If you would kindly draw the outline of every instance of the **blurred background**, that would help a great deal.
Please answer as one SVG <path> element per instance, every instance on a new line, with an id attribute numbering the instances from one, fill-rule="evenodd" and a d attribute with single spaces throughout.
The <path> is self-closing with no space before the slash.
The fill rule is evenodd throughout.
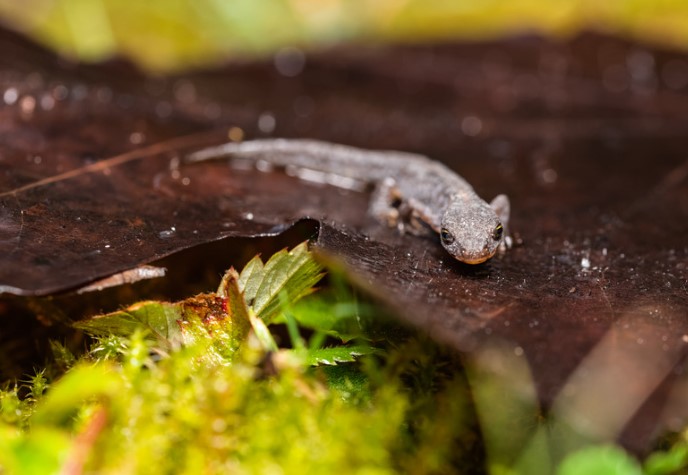
<path id="1" fill-rule="evenodd" d="M 676 0 L 480 0 L 442 0 L 430 2 L 418 0 L 174 0 L 48 0 L 0 0 L 0 18 L 6 26 L 22 32 L 70 57 L 85 61 L 97 61 L 120 55 L 129 58 L 151 73 L 209 66 L 225 59 L 265 56 L 286 45 L 312 50 L 343 42 L 385 43 L 390 42 L 418 43 L 431 41 L 476 40 L 526 32 L 542 33 L 557 38 L 565 38 L 585 30 L 594 30 L 681 48 L 688 43 L 688 3 Z"/>

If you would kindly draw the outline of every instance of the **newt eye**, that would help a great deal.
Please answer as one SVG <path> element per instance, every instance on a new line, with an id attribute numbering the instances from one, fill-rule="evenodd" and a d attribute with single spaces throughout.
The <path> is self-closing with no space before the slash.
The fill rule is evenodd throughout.
<path id="1" fill-rule="evenodd" d="M 453 235 L 445 228 L 442 228 L 440 233 L 441 241 L 445 244 L 449 244 L 453 243 L 455 239 Z"/>
<path id="2" fill-rule="evenodd" d="M 497 225 L 493 231 L 493 240 L 498 241 L 502 239 L 504 229 L 502 224 L 501 223 Z"/>

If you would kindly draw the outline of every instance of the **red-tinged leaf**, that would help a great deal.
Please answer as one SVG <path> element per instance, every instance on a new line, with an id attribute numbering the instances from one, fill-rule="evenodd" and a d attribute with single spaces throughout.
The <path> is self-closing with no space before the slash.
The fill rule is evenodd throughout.
<path id="1" fill-rule="evenodd" d="M 103 336 L 112 335 L 129 336 L 139 329 L 145 329 L 155 338 L 166 347 L 176 346 L 182 342 L 182 328 L 181 324 L 184 320 L 184 311 L 182 305 L 174 303 L 151 301 L 137 303 L 123 310 L 93 317 L 73 324 L 75 327 L 93 335 Z"/>
<path id="2" fill-rule="evenodd" d="M 227 296 L 223 297 L 213 294 L 201 294 L 176 303 L 149 301 L 135 304 L 123 310 L 93 317 L 89 319 L 75 323 L 74 326 L 90 334 L 105 336 L 110 335 L 131 336 L 135 331 L 143 329 L 149 332 L 163 348 L 169 349 L 184 344 L 188 344 L 201 338 L 213 340 L 227 354 L 234 352 L 247 336 L 250 326 L 247 310 L 238 289 L 235 277 L 227 280 Z"/>

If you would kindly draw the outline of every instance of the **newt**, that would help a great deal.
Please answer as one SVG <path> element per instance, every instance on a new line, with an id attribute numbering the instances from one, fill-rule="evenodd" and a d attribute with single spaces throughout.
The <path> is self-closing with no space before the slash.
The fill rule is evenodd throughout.
<path id="1" fill-rule="evenodd" d="M 397 151 L 375 151 L 308 139 L 261 139 L 249 141 L 228 143 L 200 150 L 189 155 L 185 161 L 195 162 L 226 157 L 255 160 L 259 163 L 294 171 L 297 176 L 349 188 L 355 188 L 357 184 L 369 184 L 374 187 L 368 211 L 377 221 L 413 234 L 421 235 L 430 231 L 439 236 L 442 245 L 455 259 L 468 264 L 479 264 L 493 257 L 499 249 L 504 249 L 511 244 L 506 232 L 510 213 L 510 202 L 506 195 L 500 194 L 489 203 L 480 198 L 468 182 L 448 167 L 423 155 Z"/>

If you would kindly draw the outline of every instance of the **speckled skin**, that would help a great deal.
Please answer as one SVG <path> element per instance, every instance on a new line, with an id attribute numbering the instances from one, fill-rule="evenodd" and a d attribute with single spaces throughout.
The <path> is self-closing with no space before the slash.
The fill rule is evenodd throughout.
<path id="1" fill-rule="evenodd" d="M 420 155 L 394 151 L 373 151 L 313 140 L 265 139 L 243 142 L 233 142 L 201 150 L 188 156 L 187 161 L 193 162 L 230 156 L 257 160 L 278 167 L 283 167 L 301 177 L 350 188 L 367 183 L 376 185 L 369 211 L 376 219 L 407 232 L 419 234 L 428 228 L 439 234 L 444 247 L 457 260 L 470 264 L 480 263 L 492 257 L 500 247 L 504 249 L 509 213 L 509 201 L 505 195 L 499 195 L 489 204 L 480 198 L 465 180 L 442 164 Z"/>

